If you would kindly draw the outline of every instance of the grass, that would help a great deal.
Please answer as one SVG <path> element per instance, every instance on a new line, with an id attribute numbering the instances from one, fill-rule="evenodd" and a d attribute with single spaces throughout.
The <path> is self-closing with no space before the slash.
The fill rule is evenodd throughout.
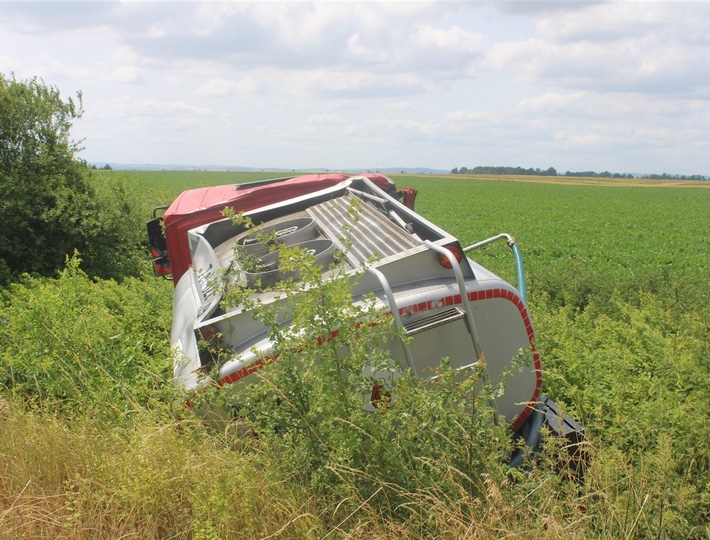
<path id="1" fill-rule="evenodd" d="M 357 487 L 365 469 L 339 469 L 338 497 L 326 496 L 285 467 L 289 449 L 263 437 L 255 438 L 247 425 L 238 422 L 217 433 L 176 409 L 165 360 L 168 356 L 169 285 L 151 277 L 121 283 L 92 281 L 73 269 L 54 279 L 29 278 L 5 292 L 0 306 L 1 340 L 0 381 L 5 388 L 0 407 L 0 538 L 433 538 L 649 538 L 706 538 L 710 537 L 710 435 L 705 424 L 710 396 L 709 338 L 710 273 L 708 267 L 710 190 L 645 182 L 604 185 L 599 180 L 559 179 L 549 184 L 528 178 L 399 177 L 396 182 L 419 189 L 418 211 L 468 244 L 503 231 L 516 235 L 525 257 L 533 316 L 545 373 L 545 390 L 582 420 L 589 433 L 590 467 L 582 484 L 571 482 L 558 470 L 560 451 L 553 439 L 538 466 L 504 475 L 494 467 L 466 480 L 482 487 L 476 494 L 460 489 L 463 470 L 413 454 L 423 474 L 435 469 L 443 482 L 418 488 L 380 478 L 366 497 Z M 255 180 L 274 174 L 135 172 L 101 172 L 107 182 L 116 174 L 143 192 L 146 219 L 153 207 L 167 202 L 186 187 Z M 512 257 L 502 243 L 473 254 L 483 263 L 514 282 Z M 392 512 L 383 495 L 402 500 Z"/>
<path id="2" fill-rule="evenodd" d="M 271 475 L 257 455 L 240 450 L 246 443 L 233 434 L 208 434 L 201 424 L 184 422 L 178 426 L 174 420 L 143 411 L 130 425 L 118 426 L 103 420 L 77 419 L 69 425 L 62 419 L 19 410 L 7 405 L 0 423 L 4 435 L 0 441 L 0 465 L 3 469 L 0 514 L 0 538 L 102 538 L 109 539 L 222 538 L 227 530 L 231 537 L 264 537 L 281 529 L 286 537 L 321 537 L 317 519 L 310 513 L 314 507 L 309 495 Z"/>

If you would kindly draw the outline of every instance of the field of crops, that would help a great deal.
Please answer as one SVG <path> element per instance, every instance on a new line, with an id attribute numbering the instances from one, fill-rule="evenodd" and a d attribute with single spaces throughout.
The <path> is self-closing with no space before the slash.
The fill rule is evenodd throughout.
<path id="1" fill-rule="evenodd" d="M 417 211 L 461 240 L 462 244 L 468 245 L 501 232 L 513 234 L 523 249 L 530 291 L 547 293 L 552 299 L 584 305 L 589 294 L 607 294 L 616 289 L 631 295 L 642 290 L 675 299 L 683 298 L 698 306 L 707 305 L 707 284 L 710 280 L 710 221 L 707 217 L 710 207 L 710 182 L 617 181 L 590 178 L 506 177 L 414 176 L 392 175 L 398 186 L 411 186 L 418 190 Z M 252 181 L 284 175 L 288 173 L 141 172 L 118 173 L 141 185 L 152 205 L 167 204 L 185 188 Z M 514 283 L 516 278 L 509 253 L 497 243 L 472 254 L 477 259 Z"/>
<path id="2" fill-rule="evenodd" d="M 503 231 L 515 235 L 522 249 L 528 282 L 529 301 L 544 369 L 544 389 L 584 423 L 589 437 L 590 466 L 582 483 L 571 482 L 551 461 L 511 474 L 497 468 L 466 474 L 441 457 L 413 455 L 412 486 L 393 469 L 377 478 L 372 467 L 366 480 L 379 488 L 365 496 L 347 481 L 347 464 L 319 481 L 332 483 L 328 498 L 293 471 L 295 460 L 315 460 L 302 449 L 289 465 L 272 452 L 268 437 L 257 439 L 241 436 L 243 425 L 218 434 L 187 418 L 175 429 L 169 344 L 171 285 L 148 275 L 119 282 L 88 280 L 74 260 L 57 279 L 29 278 L 3 292 L 0 373 L 4 386 L 0 407 L 0 509 L 0 538 L 64 537 L 69 538 L 432 538 L 710 538 L 710 435 L 707 412 L 710 395 L 710 185 L 598 180 L 394 175 L 397 185 L 419 189 L 416 210 L 469 245 Z M 168 203 L 185 188 L 272 178 L 274 173 L 148 172 L 101 172 L 100 182 L 120 182 L 136 195 L 136 204 L 148 220 L 153 207 Z M 515 283 L 513 258 L 503 242 L 472 252 L 475 259 Z M 421 441 L 415 437 L 404 450 L 414 453 Z M 380 500 L 384 492 L 398 494 L 397 502 Z"/>
<path id="3" fill-rule="evenodd" d="M 449 179 L 401 178 L 403 182 L 420 189 L 419 211 L 469 244 L 503 230 L 515 235 L 523 250 L 533 289 L 541 289 L 555 296 L 572 291 L 578 292 L 619 287 L 656 292 L 683 286 L 688 294 L 709 280 L 710 222 L 707 217 L 710 206 L 710 189 L 695 189 L 591 185 L 577 185 Z"/>

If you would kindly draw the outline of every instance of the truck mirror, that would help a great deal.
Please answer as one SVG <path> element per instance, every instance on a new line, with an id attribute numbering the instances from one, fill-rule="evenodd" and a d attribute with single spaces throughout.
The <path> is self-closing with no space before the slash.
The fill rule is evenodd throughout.
<path id="1" fill-rule="evenodd" d="M 162 217 L 156 217 L 147 222 L 147 228 L 149 248 L 153 259 L 153 271 L 156 276 L 168 276 L 171 272 L 168 255 L 166 239 L 164 235 L 162 225 L 163 221 Z"/>

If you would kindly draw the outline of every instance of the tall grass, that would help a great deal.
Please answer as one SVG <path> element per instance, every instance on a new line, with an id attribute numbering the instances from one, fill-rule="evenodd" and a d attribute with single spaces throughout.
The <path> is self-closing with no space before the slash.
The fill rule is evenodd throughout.
<path id="1" fill-rule="evenodd" d="M 527 205 L 509 184 L 469 181 L 471 188 L 437 179 L 416 179 L 422 211 L 433 221 L 471 241 L 505 230 L 515 233 L 522 245 L 533 286 L 530 298 L 545 372 L 545 390 L 583 421 L 589 436 L 590 464 L 582 483 L 573 482 L 560 466 L 567 454 L 560 441 L 548 438 L 540 461 L 526 468 L 509 472 L 498 458 L 468 469 L 441 450 L 450 444 L 455 454 L 495 435 L 490 426 L 456 435 L 455 422 L 437 432 L 435 423 L 425 428 L 378 433 L 376 448 L 410 450 L 400 469 L 387 470 L 386 463 L 351 460 L 362 424 L 340 424 L 311 461 L 322 474 L 302 474 L 307 445 L 274 432 L 261 432 L 242 418 L 215 431 L 190 415 L 172 389 L 169 344 L 171 284 L 149 277 L 114 282 L 89 280 L 72 261 L 57 278 L 27 278 L 3 291 L 0 316 L 0 538 L 407 538 L 547 538 L 551 539 L 702 538 L 710 537 L 710 438 L 705 421 L 710 392 L 707 259 L 701 256 L 709 238 L 704 209 L 707 196 L 675 190 L 667 196 L 653 188 L 597 193 L 586 192 L 619 188 L 562 186 L 552 191 L 536 185 L 526 192 Z M 618 218 L 604 206 L 618 196 L 617 209 L 652 206 L 636 222 L 630 214 Z M 435 405 L 434 395 L 412 388 L 412 403 Z M 468 233 L 458 201 L 465 202 L 477 231 Z M 509 253 L 483 255 L 506 272 Z M 146 213 L 155 204 L 158 181 L 146 188 Z M 596 222 L 584 201 L 599 201 Z M 557 234 L 562 223 L 585 234 Z M 668 226 L 668 216 L 683 214 L 682 224 Z M 450 407 L 441 410 L 441 418 L 455 419 Z M 690 228 L 695 244 L 685 245 Z M 585 253 L 595 256 L 577 264 Z M 348 442 L 339 451 L 334 442 Z M 660 233 L 649 240 L 647 230 Z"/>
<path id="2" fill-rule="evenodd" d="M 183 420 L 179 425 L 169 417 L 143 411 L 128 424 L 116 424 L 103 419 L 83 418 L 69 422 L 51 415 L 19 410 L 13 406 L 7 406 L 0 424 L 4 437 L 0 438 L 0 468 L 2 472 L 0 510 L 0 538 L 131 538 L 150 539 L 183 538 L 265 537 L 280 530 L 285 537 L 321 537 L 323 532 L 314 513 L 319 511 L 309 494 L 272 475 L 254 447 L 245 452 L 244 446 L 258 447 L 258 441 L 245 441 L 233 433 L 207 433 L 201 423 Z"/>
<path id="3" fill-rule="evenodd" d="M 278 475 L 278 464 L 271 462 L 260 441 L 231 428 L 219 433 L 209 432 L 201 423 L 187 420 L 180 422 L 147 411 L 134 418 L 133 424 L 120 426 L 105 420 L 76 419 L 69 423 L 50 415 L 24 411 L 6 403 L 0 424 L 3 434 L 0 443 L 1 494 L 0 503 L 0 538 L 83 538 L 100 539 L 131 538 L 152 539 L 175 538 L 405 538 L 409 539 L 450 538 L 492 539 L 513 538 L 582 539 L 591 538 L 704 538 L 707 533 L 698 515 L 694 527 L 682 522 L 677 506 L 695 502 L 697 495 L 672 486 L 675 462 L 669 447 L 645 457 L 639 467 L 615 450 L 596 453 L 583 487 L 563 481 L 555 471 L 555 460 L 545 458 L 535 470 L 520 473 L 511 481 L 482 476 L 483 491 L 474 497 L 464 489 L 454 492 L 433 487 L 398 493 L 406 503 L 404 520 L 383 514 L 376 490 L 368 500 L 351 496 L 325 505 L 308 487 Z M 448 474 L 457 479 L 461 472 L 451 469 Z"/>

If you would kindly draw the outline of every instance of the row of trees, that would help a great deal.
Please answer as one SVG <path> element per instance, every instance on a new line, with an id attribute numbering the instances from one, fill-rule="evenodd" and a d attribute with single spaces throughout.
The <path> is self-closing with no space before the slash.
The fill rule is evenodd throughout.
<path id="1" fill-rule="evenodd" d="M 700 175 L 677 175 L 665 173 L 659 174 L 661 175 L 655 174 L 646 175 L 645 177 L 652 179 L 660 179 L 681 180 L 685 180 L 706 181 L 710 179 L 708 176 Z"/>
<path id="2" fill-rule="evenodd" d="M 557 176 L 558 174 L 555 168 L 551 167 L 545 170 L 542 170 L 538 168 L 529 168 L 501 166 L 477 166 L 470 169 L 464 166 L 464 167 L 452 169 L 451 174 L 484 174 L 507 175 L 523 175 L 546 176 Z"/>
<path id="3" fill-rule="evenodd" d="M 593 171 L 582 171 L 576 172 L 566 171 L 564 176 L 573 177 L 589 177 L 610 178 L 629 179 L 634 178 L 634 175 L 627 173 L 612 173 L 608 171 L 604 171 L 600 173 Z"/>
<path id="4" fill-rule="evenodd" d="M 635 175 L 628 173 L 612 173 L 608 171 L 599 172 L 591 171 L 566 171 L 564 174 L 558 173 L 554 166 L 544 170 L 537 168 L 529 168 L 502 166 L 478 166 L 471 168 L 465 167 L 455 168 L 451 170 L 451 174 L 478 174 L 501 175 L 522 175 L 545 176 L 589 177 L 624 179 L 628 179 L 640 177 L 652 179 L 675 180 L 684 180 L 707 181 L 709 177 L 701 175 L 683 175 L 663 173 L 661 174 L 639 175 Z"/>

